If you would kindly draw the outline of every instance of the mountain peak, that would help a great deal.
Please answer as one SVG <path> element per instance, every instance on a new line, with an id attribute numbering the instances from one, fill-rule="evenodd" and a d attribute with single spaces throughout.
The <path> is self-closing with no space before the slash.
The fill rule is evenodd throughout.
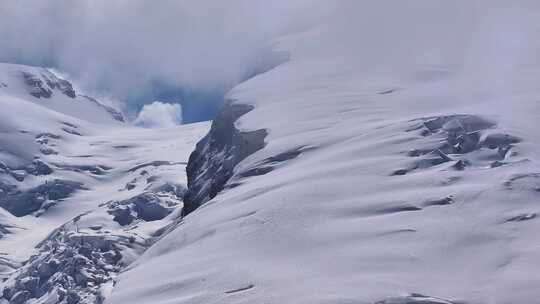
<path id="1" fill-rule="evenodd" d="M 119 111 L 110 106 L 106 105 L 94 98 L 78 93 L 71 82 L 59 76 L 47 68 L 7 63 L 0 63 L 0 95 L 9 96 L 19 98 L 61 113 L 89 122 L 107 123 L 124 122 L 124 117 Z"/>

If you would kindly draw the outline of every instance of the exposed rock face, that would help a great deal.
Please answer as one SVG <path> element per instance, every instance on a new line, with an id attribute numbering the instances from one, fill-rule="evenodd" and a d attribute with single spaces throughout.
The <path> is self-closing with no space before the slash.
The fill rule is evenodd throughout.
<path id="1" fill-rule="evenodd" d="M 52 91 L 50 87 L 46 87 L 44 82 L 37 76 L 26 72 L 22 72 L 22 76 L 24 80 L 24 81 L 28 87 L 28 90 L 29 94 L 37 98 L 49 98 L 51 97 L 53 92 Z"/>
<path id="2" fill-rule="evenodd" d="M 75 98 L 76 97 L 76 93 L 71 83 L 66 80 L 58 78 L 54 74 L 50 73 L 46 74 L 42 74 L 42 75 L 46 80 L 47 85 L 52 89 L 57 89 L 61 91 L 62 93 L 71 98 Z"/>
<path id="3" fill-rule="evenodd" d="M 293 159 L 315 147 L 302 146 L 274 155 L 254 164 L 240 173 L 234 174 L 234 167 L 248 156 L 261 149 L 265 146 L 264 140 L 267 134 L 266 130 L 262 129 L 249 132 L 242 132 L 235 128 L 235 121 L 254 107 L 243 104 L 235 104 L 233 100 L 228 100 L 213 122 L 209 133 L 196 145 L 196 149 L 191 154 L 187 165 L 188 189 L 184 197 L 183 216 L 187 215 L 206 202 L 214 197 L 226 187 L 234 187 L 239 185 L 241 179 L 266 174 L 272 171 L 282 163 Z"/>
<path id="4" fill-rule="evenodd" d="M 147 222 L 152 221 L 161 220 L 171 213 L 181 200 L 173 200 L 160 196 L 154 192 L 146 192 L 123 201 L 107 203 L 109 208 L 108 213 L 113 215 L 113 220 L 123 226 L 128 225 L 139 219 Z"/>
<path id="5" fill-rule="evenodd" d="M 35 138 L 35 142 L 40 145 L 40 152 L 45 155 L 55 155 L 59 153 L 55 150 L 55 148 L 57 143 L 62 137 L 59 135 L 48 133 L 39 133 Z"/>
<path id="6" fill-rule="evenodd" d="M 76 191 L 84 188 L 81 183 L 72 181 L 56 179 L 27 190 L 17 190 L 12 186 L 1 184 L 4 185 L 5 190 L 0 193 L 0 206 L 9 212 L 18 217 L 27 215 L 38 210 L 43 207 L 47 208 L 52 203 L 66 198 Z M 45 205 L 46 201 L 50 204 Z"/>
<path id="7" fill-rule="evenodd" d="M 25 170 L 27 173 L 38 176 L 43 175 L 48 175 L 52 173 L 53 171 L 51 167 L 41 160 L 37 159 L 32 162 L 32 164 L 26 167 Z"/>
<path id="8" fill-rule="evenodd" d="M 123 122 L 125 121 L 123 116 L 120 112 L 113 108 L 105 105 L 100 102 L 94 98 L 84 95 L 78 95 L 82 97 L 83 97 L 92 102 L 105 109 L 114 119 L 118 121 Z"/>
<path id="9" fill-rule="evenodd" d="M 36 75 L 26 72 L 22 72 L 22 76 L 24 80 L 28 87 L 28 90 L 31 95 L 37 98 L 50 98 L 53 94 L 53 90 L 58 90 L 62 93 L 71 98 L 75 98 L 76 94 L 71 83 L 66 80 L 58 78 L 54 74 L 49 72 Z"/>
<path id="10" fill-rule="evenodd" d="M 253 107 L 242 104 L 235 104 L 232 100 L 228 100 L 225 104 L 220 112 L 214 120 L 208 134 L 197 144 L 195 149 L 190 156 L 187 168 L 188 186 L 188 190 L 184 198 L 184 204 L 183 215 L 187 215 L 204 203 L 217 195 L 224 187 L 227 182 L 233 175 L 233 169 L 237 164 L 251 154 L 264 147 L 264 139 L 268 133 L 263 129 L 250 132 L 242 132 L 235 128 L 235 121 L 244 114 L 252 110 Z"/>
<path id="11" fill-rule="evenodd" d="M 111 206 L 111 208 L 108 212 L 113 216 L 113 220 L 122 226 L 130 225 L 136 218 L 136 216 L 133 212 L 131 207 L 130 206 L 126 206 L 119 205 L 115 206 Z"/>
<path id="12" fill-rule="evenodd" d="M 121 122 L 125 122 L 124 116 L 120 112 L 113 108 L 108 106 L 89 96 L 83 95 L 78 95 L 69 81 L 58 77 L 50 71 L 46 70 L 40 73 L 20 72 L 24 82 L 27 86 L 28 93 L 37 98 L 43 98 L 48 99 L 52 97 L 55 92 L 58 92 L 74 99 L 78 96 L 82 97 L 104 109 L 106 111 L 116 120 Z"/>
<path id="13" fill-rule="evenodd" d="M 407 168 L 395 170 L 391 175 L 405 175 L 414 171 L 434 167 L 449 162 L 454 170 L 463 170 L 472 166 L 487 166 L 493 168 L 499 167 L 506 164 L 512 153 L 508 153 L 522 140 L 517 137 L 509 134 L 495 133 L 496 124 L 484 118 L 474 115 L 460 114 L 420 119 L 421 123 L 408 131 L 418 131 L 421 136 L 428 138 L 437 138 L 441 143 L 429 148 L 410 150 L 407 155 L 418 159 Z"/>
<path id="14" fill-rule="evenodd" d="M 84 303 L 101 303 L 103 299 L 99 291 L 101 285 L 112 280 L 115 275 L 125 266 L 122 252 L 127 251 L 142 252 L 145 247 L 131 236 L 97 232 L 79 232 L 77 228 L 77 218 L 54 231 L 45 241 L 38 245 L 39 253 L 35 255 L 13 276 L 7 281 L 2 292 L 2 297 L 11 303 L 24 303 L 31 299 L 52 303 Z"/>

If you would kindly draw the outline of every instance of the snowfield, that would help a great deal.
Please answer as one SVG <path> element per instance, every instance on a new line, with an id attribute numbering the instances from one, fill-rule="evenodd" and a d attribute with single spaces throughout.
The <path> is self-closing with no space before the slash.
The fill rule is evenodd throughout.
<path id="1" fill-rule="evenodd" d="M 5 303 L 66 303 L 94 303 L 104 298 L 116 274 L 128 265 L 165 231 L 175 226 L 180 216 L 183 195 L 187 187 L 185 168 L 189 154 L 195 144 L 207 130 L 207 123 L 201 123 L 165 129 L 144 129 L 125 124 L 119 113 L 89 97 L 67 96 L 57 89 L 50 87 L 44 79 L 41 83 L 44 91 L 51 90 L 51 97 L 37 97 L 32 94 L 37 85 L 25 83 L 24 73 L 42 77 L 55 75 L 44 69 L 0 63 L 0 77 L 7 86 L 0 90 L 0 128 L 2 132 L 0 147 L 0 211 L 0 274 L 4 279 L 2 296 Z"/>
<path id="2" fill-rule="evenodd" d="M 250 105 L 254 108 L 234 123 L 240 134 L 266 130 L 265 147 L 242 159 L 231 171 L 221 170 L 214 159 L 227 160 L 220 152 L 234 151 L 229 144 L 202 143 L 193 178 L 199 192 L 191 195 L 193 205 L 203 205 L 186 216 L 181 225 L 151 247 L 120 277 L 108 303 L 406 303 L 535 303 L 539 300 L 540 244 L 537 236 L 540 189 L 539 147 L 539 70 L 521 65 L 497 66 L 481 65 L 489 50 L 471 46 L 471 61 L 456 66 L 451 60 L 432 63 L 429 54 L 452 47 L 453 39 L 441 44 L 427 32 L 398 22 L 389 28 L 368 27 L 352 38 L 350 28 L 397 15 L 381 7 L 368 21 L 355 21 L 353 8 L 350 20 L 332 20 L 313 28 L 277 39 L 276 49 L 289 52 L 292 60 L 237 86 L 228 96 L 233 105 Z M 417 23 L 436 20 L 449 3 L 419 19 Z M 406 15 L 416 8 L 393 3 L 394 10 Z M 488 9 L 481 21 L 492 22 L 499 11 Z M 413 42 L 399 35 L 407 30 L 419 30 Z M 231 176 L 223 186 L 214 173 Z M 404 52 L 407 47 L 416 48 L 419 53 Z M 214 122 L 216 135 L 223 124 Z M 414 45 L 424 37 L 427 45 Z M 382 51 L 370 53 L 365 46 Z M 361 36 L 367 31 L 376 33 L 368 37 Z M 528 58 L 517 57 L 510 60 L 517 62 Z M 251 145 L 239 144 L 239 150 Z M 385 45 L 400 49 L 386 50 Z M 212 192 L 222 187 L 214 198 Z"/>
<path id="3" fill-rule="evenodd" d="M 234 87 L 212 125 L 204 123 L 157 130 L 136 128 L 122 124 L 96 103 L 86 105 L 103 114 L 89 117 L 65 110 L 63 106 L 42 104 L 35 90 L 0 96 L 1 158 L 7 168 L 0 177 L 2 182 L 0 223 L 4 303 L 206 304 L 210 303 L 379 304 L 527 304 L 540 302 L 540 220 L 540 131 L 540 65 L 537 61 L 536 16 L 533 3 L 513 11 L 499 1 L 449 2 L 435 1 L 397 2 L 382 1 L 365 12 L 357 1 L 339 1 L 338 10 L 269 42 L 277 52 L 289 54 L 291 60 Z M 61 91 L 68 85 L 55 86 L 54 95 L 63 94 L 59 102 L 73 101 Z M 56 190 L 54 180 L 62 181 Z"/>

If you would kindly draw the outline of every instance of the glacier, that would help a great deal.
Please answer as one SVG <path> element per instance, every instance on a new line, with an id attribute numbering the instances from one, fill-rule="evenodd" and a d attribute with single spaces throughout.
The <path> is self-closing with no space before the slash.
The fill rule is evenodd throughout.
<path id="1" fill-rule="evenodd" d="M 119 279 L 108 303 L 509 303 L 533 303 L 538 301 L 538 242 L 536 236 L 540 180 L 538 176 L 538 64 L 528 56 L 536 46 L 534 42 L 518 40 L 502 49 L 491 48 L 488 30 L 517 28 L 523 36 L 533 33 L 524 27 L 531 22 L 531 15 L 481 1 L 473 11 L 464 2 L 427 5 L 424 16 L 414 12 L 422 5 L 381 1 L 380 7 L 361 13 L 354 2 L 348 2 L 349 13 L 339 20 L 333 15 L 311 27 L 283 35 L 272 42 L 277 51 L 290 53 L 290 61 L 240 84 L 229 93 L 222 114 L 233 110 L 229 107 L 246 108 L 231 126 L 218 117 L 206 138 L 199 143 L 188 168 L 190 210 L 180 225 L 146 251 Z M 253 138 L 231 145 L 212 142 L 212 138 L 225 138 L 221 132 L 228 132 L 226 138 L 255 133 L 265 143 L 246 156 L 236 156 Z M 455 20 L 457 28 L 467 29 L 478 23 L 485 25 L 456 37 L 444 12 L 463 4 L 465 17 Z M 465 58 L 453 51 L 463 42 L 471 50 Z M 513 28 L 507 28 L 500 20 L 511 20 Z"/>
<path id="2" fill-rule="evenodd" d="M 184 171 L 192 147 L 207 129 L 207 122 L 161 129 L 147 129 L 135 127 L 125 122 L 121 113 L 96 99 L 76 92 L 70 83 L 46 69 L 12 64 L 0 64 L 0 77 L 3 86 L 0 90 L 0 129 L 2 133 L 0 156 L 0 270 L 2 303 L 101 303 L 108 293 L 117 274 L 130 264 L 164 233 L 177 225 L 181 215 L 182 199 L 187 189 L 187 183 Z"/>
<path id="3" fill-rule="evenodd" d="M 221 111 L 213 121 L 162 129 L 141 129 L 122 122 L 113 110 L 70 91 L 68 84 L 36 68 L 8 65 L 0 69 L 0 81 L 19 72 L 17 80 L 5 80 L 6 90 L 0 88 L 1 171 L 0 260 L 4 303 L 95 303 L 118 304 L 220 303 L 513 304 L 535 303 L 539 300 L 540 247 L 537 238 L 540 190 L 539 70 L 536 53 L 534 3 L 524 1 L 519 10 L 497 1 L 417 1 L 413 3 L 382 1 L 365 12 L 356 1 L 340 1 L 343 5 L 303 27 L 281 33 L 267 42 L 280 54 L 288 54 L 288 60 L 236 85 L 227 95 Z M 26 209 L 3 200 L 5 194 L 33 204 Z M 87 109 L 79 111 L 70 95 L 74 95 Z M 55 85 L 47 85 L 47 79 L 55 79 Z"/>

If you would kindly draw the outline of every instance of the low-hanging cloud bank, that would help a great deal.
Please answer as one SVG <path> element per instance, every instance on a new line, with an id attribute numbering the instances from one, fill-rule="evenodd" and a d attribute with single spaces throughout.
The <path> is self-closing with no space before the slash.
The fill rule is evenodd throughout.
<path id="1" fill-rule="evenodd" d="M 64 71 L 91 89 L 100 88 L 119 98 L 129 98 L 153 89 L 156 84 L 209 90 L 227 88 L 246 77 L 262 59 L 270 54 L 268 41 L 289 22 L 297 9 L 304 6 L 305 0 L 296 0 L 277 3 L 260 0 L 239 0 L 223 1 L 191 0 L 184 1 L 102 0 L 60 1 L 25 0 L 21 1 L 6 1 L 0 5 L 0 61 L 15 62 L 51 66 Z M 327 5 L 316 4 L 322 8 Z"/>
<path id="2" fill-rule="evenodd" d="M 257 0 L 212 1 L 208 0 L 168 0 L 158 1 L 136 0 L 96 0 L 62 1 L 23 0 L 19 1 L 4 1 L 0 7 L 0 61 L 5 61 L 52 66 L 66 72 L 88 90 L 98 89 L 109 93 L 116 98 L 129 100 L 153 90 L 159 85 L 174 88 L 223 92 L 248 76 L 271 59 L 274 38 L 296 32 L 329 30 L 328 41 L 311 41 L 305 48 L 334 54 L 324 58 L 339 58 L 341 53 L 355 54 L 355 62 L 341 63 L 374 75 L 388 71 L 392 73 L 434 67 L 470 75 L 475 85 L 482 82 L 487 86 L 504 82 L 504 75 L 515 72 L 515 66 L 538 66 L 539 44 L 535 36 L 540 28 L 540 4 L 532 0 L 507 1 L 499 0 L 418 0 L 414 1 L 298 0 L 277 1 Z M 184 109 L 187 113 L 190 107 L 184 104 Z"/>

